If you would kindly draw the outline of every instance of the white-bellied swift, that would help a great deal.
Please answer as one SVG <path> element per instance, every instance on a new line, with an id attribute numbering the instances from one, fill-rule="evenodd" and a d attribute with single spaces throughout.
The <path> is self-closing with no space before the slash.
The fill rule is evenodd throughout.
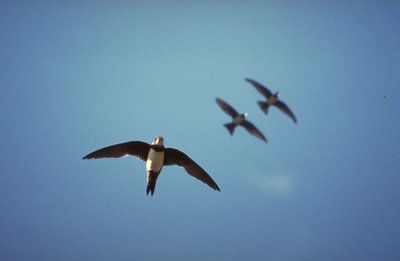
<path id="1" fill-rule="evenodd" d="M 187 173 L 203 182 L 215 190 L 220 191 L 219 187 L 212 178 L 208 175 L 206 171 L 182 151 L 172 148 L 164 148 L 164 141 L 163 137 L 156 137 L 151 144 L 140 141 L 132 141 L 109 146 L 95 151 L 82 158 L 85 159 L 110 158 L 119 158 L 127 156 L 134 156 L 146 162 L 147 182 L 147 189 L 145 193 L 153 195 L 154 193 L 157 179 L 161 171 L 163 166 L 172 165 L 182 166 Z"/>

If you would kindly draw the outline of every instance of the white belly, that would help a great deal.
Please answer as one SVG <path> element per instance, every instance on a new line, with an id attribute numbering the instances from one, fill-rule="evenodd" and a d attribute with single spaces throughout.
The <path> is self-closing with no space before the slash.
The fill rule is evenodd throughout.
<path id="1" fill-rule="evenodd" d="M 164 152 L 158 152 L 151 149 L 150 149 L 147 161 L 146 162 L 146 171 L 150 171 L 159 172 L 161 169 L 163 165 L 164 159 Z"/>

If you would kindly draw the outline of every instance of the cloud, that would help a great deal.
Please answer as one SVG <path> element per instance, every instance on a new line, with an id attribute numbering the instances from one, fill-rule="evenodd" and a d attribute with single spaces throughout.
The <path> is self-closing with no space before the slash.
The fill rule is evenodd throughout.
<path id="1" fill-rule="evenodd" d="M 257 174 L 249 176 L 249 182 L 254 186 L 262 191 L 278 195 L 288 195 L 293 193 L 295 185 L 295 181 L 293 177 L 289 175 L 285 174 Z"/>

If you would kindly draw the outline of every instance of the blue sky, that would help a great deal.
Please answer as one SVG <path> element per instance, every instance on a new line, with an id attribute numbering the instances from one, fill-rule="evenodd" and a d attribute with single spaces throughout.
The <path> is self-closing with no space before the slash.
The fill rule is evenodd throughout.
<path id="1" fill-rule="evenodd" d="M 134 3 L 105 1 L 94 4 L 90 1 L 58 4 L 45 1 L 35 3 L 2 1 L 0 5 L 0 87 L 1 151 L 0 200 L 0 260 L 7 260 L 388 260 L 399 260 L 400 208 L 398 204 L 400 193 L 399 111 L 400 53 L 400 4 L 394 1 L 249 1 L 186 3 L 179 1 L 169 3 L 138 1 Z M 93 150 L 124 141 L 139 140 L 150 142 L 158 135 L 164 136 L 166 146 L 181 149 L 208 171 L 221 188 L 221 192 L 215 192 L 177 167 L 164 167 L 153 198 L 146 196 L 145 164 L 134 158 L 83 161 L 82 157 Z M 222 125 L 231 119 L 216 106 L 215 97 L 223 98 L 241 112 L 249 112 L 249 118 L 270 141 L 266 144 L 249 135 L 244 129 L 237 129 L 232 138 Z M 297 125 L 273 107 L 266 117 L 259 109 L 256 101 L 262 98 L 243 78 L 252 78 L 281 93 L 281 98 L 291 107 L 298 119 Z"/>

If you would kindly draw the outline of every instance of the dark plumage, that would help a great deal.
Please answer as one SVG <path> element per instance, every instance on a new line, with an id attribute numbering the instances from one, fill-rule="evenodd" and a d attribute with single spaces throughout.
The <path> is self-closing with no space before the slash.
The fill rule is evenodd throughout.
<path id="1" fill-rule="evenodd" d="M 249 133 L 262 140 L 267 143 L 267 140 L 260 130 L 258 130 L 251 122 L 246 119 L 247 115 L 246 113 L 240 114 L 231 106 L 226 102 L 219 98 L 216 98 L 216 101 L 220 108 L 225 112 L 232 117 L 232 121 L 233 122 L 224 124 L 224 125 L 228 130 L 231 135 L 233 135 L 235 128 L 239 125 L 243 126 Z"/>
<path id="2" fill-rule="evenodd" d="M 268 112 L 269 107 L 272 105 L 276 106 L 277 108 L 290 117 L 294 122 L 295 123 L 297 123 L 297 120 L 294 114 L 285 103 L 278 98 L 279 92 L 277 92 L 274 94 L 269 90 L 265 87 L 259 83 L 251 79 L 246 78 L 245 80 L 251 84 L 252 84 L 255 89 L 261 94 L 267 98 L 267 101 L 258 101 L 258 103 L 263 112 L 267 114 Z"/>

